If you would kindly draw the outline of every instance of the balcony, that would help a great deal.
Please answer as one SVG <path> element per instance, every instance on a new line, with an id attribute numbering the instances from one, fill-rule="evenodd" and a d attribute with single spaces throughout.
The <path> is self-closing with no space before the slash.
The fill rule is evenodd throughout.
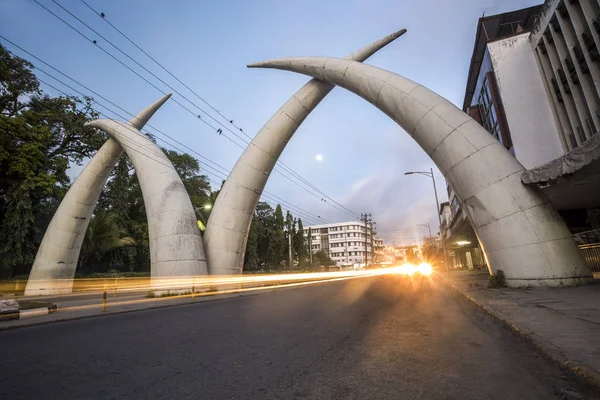
<path id="1" fill-rule="evenodd" d="M 600 58 L 600 54 L 598 50 L 597 46 L 592 35 L 590 31 L 586 31 L 581 34 L 582 40 L 588 52 L 590 60 L 594 61 L 598 61 Z"/>
<path id="2" fill-rule="evenodd" d="M 575 59 L 579 65 L 582 72 L 583 73 L 589 73 L 589 68 L 586 61 L 585 56 L 583 52 L 579 43 L 577 43 L 573 48 L 573 52 L 575 56 Z M 571 63 L 572 65 L 572 60 Z"/>
<path id="3" fill-rule="evenodd" d="M 554 78 L 551 78 L 551 83 L 558 102 L 561 103 L 563 103 L 563 99 L 562 94 L 560 90 L 560 88 L 557 82 Z"/>
<path id="4" fill-rule="evenodd" d="M 565 65 L 568 73 L 573 84 L 578 84 L 579 82 L 577 71 L 570 55 L 568 55 L 565 59 Z M 583 60 L 585 63 L 585 58 Z M 581 51 L 581 49 L 578 50 Z M 583 52 L 582 55 L 583 57 Z"/>
<path id="5" fill-rule="evenodd" d="M 597 17 L 592 20 L 592 24 L 597 33 L 600 34 L 600 15 L 597 16 Z"/>
<path id="6" fill-rule="evenodd" d="M 562 69 L 563 68 L 558 68 L 556 72 L 563 87 L 563 91 L 567 94 L 571 93 L 570 92 L 570 88 L 568 82 L 567 77 L 565 73 Z"/>

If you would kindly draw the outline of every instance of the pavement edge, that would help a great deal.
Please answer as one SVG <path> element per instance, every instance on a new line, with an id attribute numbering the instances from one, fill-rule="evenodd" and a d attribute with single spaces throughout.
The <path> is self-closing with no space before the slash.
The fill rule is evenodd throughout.
<path id="1" fill-rule="evenodd" d="M 534 332 L 520 325 L 515 321 L 502 313 L 483 303 L 465 291 L 457 287 L 445 277 L 441 277 L 442 283 L 455 291 L 455 292 L 464 297 L 487 314 L 491 316 L 518 335 L 523 340 L 530 344 L 542 355 L 560 367 L 565 369 L 581 380 L 585 383 L 591 386 L 596 390 L 600 390 L 600 373 L 591 367 L 578 361 L 568 359 L 559 348 L 544 339 Z"/>

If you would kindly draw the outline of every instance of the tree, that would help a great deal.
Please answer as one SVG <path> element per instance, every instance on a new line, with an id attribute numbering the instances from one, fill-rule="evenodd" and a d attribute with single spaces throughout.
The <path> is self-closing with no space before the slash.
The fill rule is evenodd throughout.
<path id="1" fill-rule="evenodd" d="M 291 260 L 288 260 L 288 268 L 292 269 L 293 265 L 293 261 L 296 257 L 296 253 L 292 241 L 297 236 L 296 229 L 296 221 L 293 216 L 289 209 L 286 213 L 285 222 L 285 229 L 284 233 L 285 247 L 286 249 L 285 254 L 287 255 L 289 251 L 290 243 L 292 244 L 291 248 L 292 256 Z M 284 258 L 289 258 L 289 255 Z"/>
<path id="2" fill-rule="evenodd" d="M 304 236 L 304 230 L 302 220 L 298 218 L 297 223 L 298 226 L 296 234 L 293 238 L 293 247 L 297 258 L 300 265 L 304 265 L 306 261 L 306 254 L 307 256 L 306 247 L 306 239 Z"/>
<path id="3" fill-rule="evenodd" d="M 80 266 L 86 268 L 90 262 L 99 262 L 105 254 L 125 246 L 135 245 L 135 239 L 125 236 L 123 231 L 116 222 L 117 215 L 106 211 L 100 208 L 95 214 L 90 221 L 82 246 L 80 260 Z"/>
<path id="4" fill-rule="evenodd" d="M 200 174 L 200 165 L 197 159 L 186 153 L 179 153 L 173 150 L 168 150 L 162 149 L 173 165 L 182 180 L 193 206 L 204 218 L 205 222 L 208 218 L 210 209 L 201 208 L 207 204 L 211 204 L 211 188 L 207 176 Z"/>
<path id="5" fill-rule="evenodd" d="M 2 113 L 7 116 L 15 116 L 27 105 L 22 101 L 24 96 L 40 95 L 39 84 L 34 74 L 30 71 L 33 69 L 33 65 L 27 61 L 12 55 L 0 44 L 0 109 Z"/>
<path id="6" fill-rule="evenodd" d="M 146 212 L 140 185 L 130 160 L 124 155 L 117 164 L 98 203 L 97 209 L 105 209 L 113 214 L 117 215 L 116 222 L 120 229 L 125 232 L 135 240 L 135 245 L 127 246 L 111 253 L 114 261 L 120 256 L 120 264 L 127 265 L 129 271 L 150 271 L 149 239 Z"/>
<path id="7" fill-rule="evenodd" d="M 313 265 L 316 266 L 332 266 L 336 265 L 336 262 L 332 259 L 331 259 L 329 255 L 326 251 L 322 249 L 313 254 Z"/>
<path id="8" fill-rule="evenodd" d="M 260 226 L 261 222 L 255 215 L 251 223 L 251 224 L 247 240 L 243 271 L 256 271 L 260 270 L 261 266 L 261 261 L 258 252 L 258 243 L 260 235 Z"/>
<path id="9" fill-rule="evenodd" d="M 91 107 L 89 99 L 82 100 L 72 97 L 41 97 L 38 81 L 31 71 L 32 64 L 12 55 L 0 45 L 0 172 L 0 257 L 5 276 L 28 273 L 43 235 L 52 215 L 69 186 L 70 182 L 66 172 L 71 164 L 79 164 L 93 153 L 106 138 L 97 130 L 83 126 L 88 120 L 98 117 Z"/>
<path id="10" fill-rule="evenodd" d="M 274 214 L 273 223 L 268 225 L 267 229 L 269 237 L 269 244 L 266 262 L 267 262 L 268 266 L 272 268 L 279 269 L 285 257 L 286 245 L 284 233 L 284 227 L 285 223 L 281 206 L 279 203 L 276 207 Z"/>

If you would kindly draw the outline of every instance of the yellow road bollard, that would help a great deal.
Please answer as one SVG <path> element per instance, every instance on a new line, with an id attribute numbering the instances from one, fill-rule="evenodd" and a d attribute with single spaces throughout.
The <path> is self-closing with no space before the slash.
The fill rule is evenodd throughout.
<path id="1" fill-rule="evenodd" d="M 191 294 L 191 298 L 194 299 L 195 293 L 195 280 L 196 279 L 192 278 L 192 285 Z"/>
<path id="2" fill-rule="evenodd" d="M 105 286 L 103 293 L 103 299 L 102 312 L 106 312 L 107 308 L 107 290 Z"/>
<path id="3" fill-rule="evenodd" d="M 17 279 L 15 282 L 15 287 L 14 300 L 17 301 L 18 301 L 19 282 Z"/>

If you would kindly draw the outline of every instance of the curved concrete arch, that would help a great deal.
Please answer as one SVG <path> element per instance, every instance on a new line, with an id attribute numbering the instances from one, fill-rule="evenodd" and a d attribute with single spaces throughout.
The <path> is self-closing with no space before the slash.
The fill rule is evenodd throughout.
<path id="1" fill-rule="evenodd" d="M 89 122 L 85 125 L 102 129 L 121 145 L 134 166 L 140 184 L 147 216 L 152 278 L 174 276 L 192 276 L 209 274 L 201 235 L 194 210 L 188 194 L 180 177 L 168 158 L 157 145 L 130 124 L 107 119 L 102 119 Z M 152 285 L 156 283 L 153 278 Z"/>
<path id="2" fill-rule="evenodd" d="M 280 69 L 301 73 L 346 88 L 373 104 L 399 124 L 429 155 L 455 191 L 461 201 L 486 254 L 490 271 L 504 270 L 509 286 L 526 286 L 533 285 L 548 286 L 571 285 L 589 282 L 592 278 L 590 271 L 578 250 L 567 227 L 542 193 L 521 184 L 520 177 L 525 169 L 508 151 L 479 124 L 447 100 L 421 85 L 389 71 L 347 60 L 322 57 L 297 57 L 273 60 L 252 64 L 248 66 Z"/>
<path id="3" fill-rule="evenodd" d="M 254 211 L 269 177 L 279 157 L 290 139 L 307 116 L 334 87 L 332 84 L 312 79 L 290 98 L 263 127 L 247 147 L 233 168 L 221 189 L 211 213 L 204 236 L 204 240 L 210 273 L 215 275 L 238 274 L 242 271 L 247 238 Z M 364 47 L 345 58 L 356 61 L 364 61 L 373 54 L 405 33 L 405 28 Z"/>
<path id="4" fill-rule="evenodd" d="M 61 202 L 50 223 L 39 246 L 25 290 L 25 295 L 58 294 L 71 292 L 76 269 L 83 240 L 98 199 L 113 169 L 123 153 L 123 149 L 116 140 L 109 138 L 88 163 L 73 183 Z M 167 94 L 143 110 L 131 119 L 129 123 L 136 129 L 141 130 L 158 109 L 168 100 L 171 94 Z"/>

